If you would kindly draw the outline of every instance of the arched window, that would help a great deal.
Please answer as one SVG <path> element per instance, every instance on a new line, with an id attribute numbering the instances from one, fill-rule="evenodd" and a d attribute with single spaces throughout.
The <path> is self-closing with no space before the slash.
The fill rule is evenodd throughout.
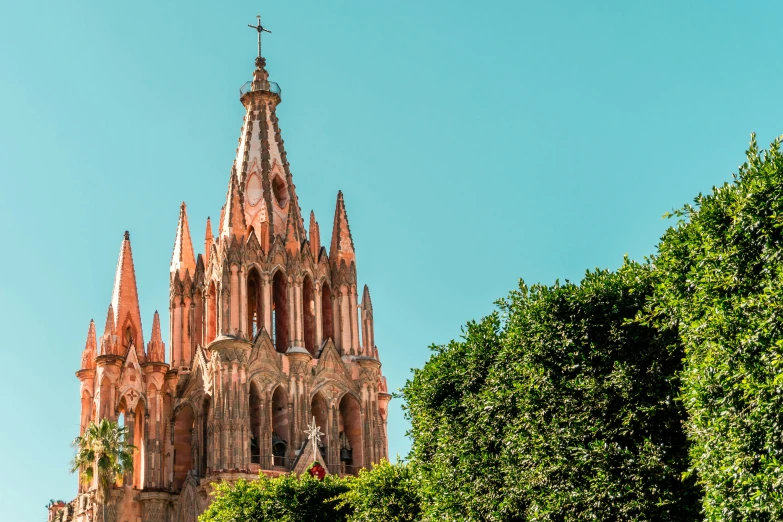
<path id="1" fill-rule="evenodd" d="M 345 466 L 345 473 L 357 474 L 363 465 L 363 440 L 361 414 L 360 406 L 358 402 L 350 393 L 346 393 L 340 401 L 339 427 L 340 462 Z"/>
<path id="2" fill-rule="evenodd" d="M 247 281 L 247 323 L 246 330 L 250 339 L 253 340 L 260 330 L 263 323 L 262 309 L 261 304 L 263 301 L 261 295 L 261 289 L 260 276 L 255 268 L 251 268 L 248 274 Z"/>
<path id="3" fill-rule="evenodd" d="M 321 299 L 321 310 L 322 330 L 323 340 L 331 339 L 335 344 L 336 342 L 334 334 L 332 300 L 332 296 L 329 284 L 325 281 L 322 286 Z"/>
<path id="4" fill-rule="evenodd" d="M 328 418 L 329 412 L 327 402 L 320 391 L 313 396 L 311 403 L 311 409 L 312 415 L 315 419 L 316 425 L 319 426 L 321 432 L 324 433 L 319 442 L 319 448 L 323 456 L 323 458 L 327 460 L 327 467 L 331 466 L 329 451 L 329 444 L 330 442 L 328 424 Z"/>
<path id="5" fill-rule="evenodd" d="M 279 270 L 274 274 L 272 292 L 273 296 L 272 311 L 273 337 L 273 341 L 278 352 L 285 353 L 288 348 L 289 321 L 287 303 L 287 283 L 285 274 Z"/>
<path id="6" fill-rule="evenodd" d="M 249 408 L 250 418 L 251 438 L 250 445 L 251 463 L 256 464 L 261 464 L 261 413 L 261 397 L 256 383 L 252 381 L 250 387 Z"/>
<path id="7" fill-rule="evenodd" d="M 194 425 L 194 414 L 190 406 L 186 405 L 177 412 L 174 421 L 173 443 L 174 449 L 174 474 L 173 487 L 175 491 L 180 491 L 187 477 L 188 472 L 193 469 L 192 448 L 192 441 Z"/>
<path id="8" fill-rule="evenodd" d="M 309 351 L 311 355 L 315 355 L 315 329 L 315 297 L 312 280 L 308 274 L 304 279 L 303 284 L 302 312 L 303 316 L 303 331 L 305 348 Z"/>
<path id="9" fill-rule="evenodd" d="M 272 451 L 275 466 L 286 466 L 287 460 L 288 447 L 290 440 L 288 406 L 288 398 L 286 393 L 282 386 L 278 386 L 275 390 L 272 397 L 272 417 L 273 431 L 271 437 Z"/>

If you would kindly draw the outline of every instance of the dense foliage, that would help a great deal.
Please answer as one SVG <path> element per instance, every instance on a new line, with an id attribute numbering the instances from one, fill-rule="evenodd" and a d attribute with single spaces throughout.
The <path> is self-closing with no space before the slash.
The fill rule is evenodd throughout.
<path id="1" fill-rule="evenodd" d="M 420 483 L 413 468 L 409 464 L 403 463 L 392 464 L 383 460 L 370 471 L 362 470 L 357 478 L 348 480 L 349 490 L 338 499 L 351 510 L 349 522 L 411 522 L 419 520 L 421 511 Z"/>
<path id="2" fill-rule="evenodd" d="M 412 470 L 407 464 L 393 464 L 383 461 L 369 470 L 362 470 L 358 477 L 341 478 L 331 475 L 326 475 L 322 481 L 306 472 L 300 479 L 292 474 L 270 479 L 262 474 L 257 481 L 239 481 L 233 486 L 223 483 L 217 485 L 215 498 L 209 508 L 200 518 L 201 522 L 365 522 L 406 522 L 419 520 L 420 500 Z"/>
<path id="3" fill-rule="evenodd" d="M 687 468 L 687 444 L 682 428 L 683 411 L 676 401 L 683 352 L 674 330 L 660 330 L 633 320 L 654 288 L 651 266 L 627 263 L 617 272 L 599 271 L 587 273 L 581 284 L 521 287 L 500 304 L 501 313 L 467 325 L 463 339 L 438 348 L 423 369 L 417 370 L 403 391 L 412 425 L 413 463 L 425 475 L 425 520 L 693 520 L 698 512 L 698 493 L 691 480 L 683 482 L 680 477 Z"/>
<path id="4" fill-rule="evenodd" d="M 783 157 L 778 139 L 767 152 L 760 152 L 753 137 L 746 161 L 732 183 L 714 189 L 711 195 L 697 197 L 694 204 L 674 213 L 684 219 L 679 225 L 668 230 L 662 240 L 655 263 L 660 278 L 653 307 L 654 315 L 665 324 L 678 327 L 687 358 L 683 380 L 682 397 L 689 416 L 686 430 L 693 444 L 691 452 L 693 469 L 705 489 L 704 508 L 708 520 L 783 520 Z"/>
<path id="5" fill-rule="evenodd" d="M 207 510 L 198 518 L 202 522 L 339 522 L 348 520 L 349 509 L 345 506 L 339 506 L 334 498 L 348 490 L 346 482 L 338 477 L 327 475 L 322 481 L 305 473 L 300 479 L 291 474 L 269 479 L 262 473 L 257 480 L 249 481 L 240 480 L 233 486 L 226 483 L 216 484 L 216 497 Z"/>

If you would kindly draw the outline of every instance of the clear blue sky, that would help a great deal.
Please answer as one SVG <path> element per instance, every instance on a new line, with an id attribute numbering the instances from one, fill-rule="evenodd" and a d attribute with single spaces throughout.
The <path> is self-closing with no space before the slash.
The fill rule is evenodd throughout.
<path id="1" fill-rule="evenodd" d="M 272 32 L 264 46 L 271 78 L 282 85 L 284 101 L 278 113 L 303 212 L 314 208 L 328 243 L 337 189 L 344 191 L 357 253 L 359 279 L 372 289 L 377 342 L 390 388 L 397 389 L 428 358 L 428 345 L 458 337 L 463 323 L 482 316 L 523 277 L 530 283 L 579 278 L 588 267 L 618 267 L 625 253 L 638 260 L 650 253 L 667 224 L 660 215 L 727 179 L 741 162 L 750 132 L 756 131 L 763 146 L 783 131 L 779 27 L 783 9 L 781 2 L 566 2 L 344 1 L 250 2 L 5 2 L 0 19 L 0 269 L 0 321 L 4 361 L 0 368 L 2 473 L 0 477 L 0 512 L 6 521 L 42 520 L 48 498 L 73 498 L 77 480 L 68 473 L 69 442 L 79 429 L 78 369 L 90 318 L 102 329 L 123 230 L 131 231 L 146 339 L 155 309 L 167 311 L 169 264 L 180 200 L 187 201 L 194 241 L 201 245 L 205 218 L 219 214 L 243 116 L 237 88 L 251 77 L 256 35 L 248 28 L 258 9 Z M 390 454 L 407 454 L 406 424 L 396 400 L 389 419 Z"/>

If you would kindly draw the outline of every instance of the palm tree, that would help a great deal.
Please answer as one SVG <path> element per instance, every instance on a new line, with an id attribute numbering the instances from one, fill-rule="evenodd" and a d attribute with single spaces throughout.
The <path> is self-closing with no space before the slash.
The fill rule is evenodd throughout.
<path id="1" fill-rule="evenodd" d="M 106 506 L 110 499 L 111 488 L 127 470 L 132 469 L 133 463 L 133 451 L 135 447 L 127 443 L 128 428 L 103 418 L 98 424 L 91 422 L 82 435 L 74 439 L 72 444 L 77 450 L 76 455 L 71 463 L 71 473 L 79 471 L 81 482 L 87 485 L 91 484 L 94 477 L 97 477 L 96 500 L 102 504 L 103 522 L 106 522 Z"/>

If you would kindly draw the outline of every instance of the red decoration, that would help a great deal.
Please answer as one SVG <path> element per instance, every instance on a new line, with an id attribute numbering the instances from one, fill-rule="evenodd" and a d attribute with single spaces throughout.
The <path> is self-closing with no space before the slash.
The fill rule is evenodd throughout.
<path id="1" fill-rule="evenodd" d="M 323 480 L 326 474 L 326 470 L 319 462 L 314 462 L 312 466 L 308 470 L 311 476 L 315 477 L 320 480 Z"/>

